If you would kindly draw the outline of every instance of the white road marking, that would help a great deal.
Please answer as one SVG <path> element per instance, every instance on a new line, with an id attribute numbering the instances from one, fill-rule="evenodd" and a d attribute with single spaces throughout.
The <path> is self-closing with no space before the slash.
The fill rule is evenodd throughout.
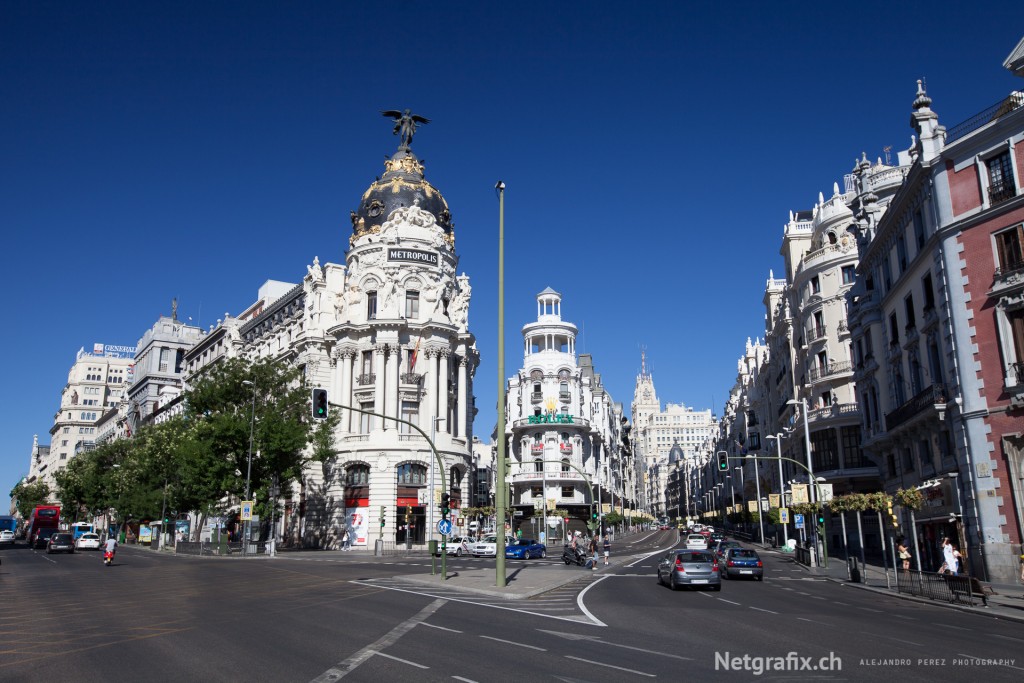
<path id="1" fill-rule="evenodd" d="M 513 641 L 485 635 L 479 635 L 479 637 L 490 640 L 535 650 L 543 652 L 548 651 L 544 648 Z"/>
<path id="2" fill-rule="evenodd" d="M 605 623 L 595 617 L 586 607 L 583 601 L 585 594 L 593 587 L 606 579 L 610 575 L 605 575 L 593 582 L 577 595 L 577 604 L 586 616 L 597 625 L 602 626 L 607 626 Z"/>
<path id="3" fill-rule="evenodd" d="M 738 606 L 740 606 L 740 603 L 721 598 L 718 598 L 718 600 Z"/>
<path id="4" fill-rule="evenodd" d="M 458 676 L 452 676 L 452 678 L 456 680 L 463 681 L 466 683 L 476 683 L 478 682 L 471 679 L 470 679 Z"/>
<path id="5" fill-rule="evenodd" d="M 566 655 L 566 658 L 586 663 L 605 667 L 649 677 L 656 677 L 655 675 L 635 670 L 599 662 L 593 660 Z"/>
<path id="6" fill-rule="evenodd" d="M 774 614 L 778 614 L 780 613 L 770 610 L 751 606 L 751 609 L 757 610 L 759 611 L 766 612 Z"/>
<path id="7" fill-rule="evenodd" d="M 347 675 L 368 659 L 375 654 L 381 654 L 380 650 L 392 645 L 411 629 L 428 618 L 445 604 L 447 600 L 437 599 L 428 605 L 416 615 L 397 626 L 375 642 L 359 651 L 313 679 L 312 683 L 331 683 Z"/>
<path id="8" fill-rule="evenodd" d="M 429 623 L 430 622 L 419 622 L 418 625 L 430 627 L 436 629 L 454 633 L 463 633 L 463 631 L 458 630 L 440 626 Z"/>
<path id="9" fill-rule="evenodd" d="M 377 651 L 371 653 L 377 656 L 383 657 L 406 664 L 423 669 L 427 669 L 431 667 L 424 665 L 390 655 Z"/>

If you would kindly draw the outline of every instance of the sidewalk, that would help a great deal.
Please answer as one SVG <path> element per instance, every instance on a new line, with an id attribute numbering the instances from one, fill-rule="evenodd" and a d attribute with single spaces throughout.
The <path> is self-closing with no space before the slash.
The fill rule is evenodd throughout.
<path id="1" fill-rule="evenodd" d="M 796 566 L 804 568 L 809 574 L 820 576 L 834 582 L 903 599 L 990 616 L 1018 621 L 1024 623 L 1024 585 L 982 582 L 992 587 L 996 594 L 987 596 L 988 607 L 983 606 L 981 598 L 976 598 L 974 607 L 966 603 L 948 602 L 898 592 L 896 588 L 896 577 L 893 568 L 886 569 L 880 565 L 869 563 L 862 565 L 857 560 L 857 565 L 861 572 L 861 583 L 851 582 L 847 562 L 843 557 L 828 556 L 828 567 L 806 567 L 795 562 L 790 553 L 782 553 L 775 549 L 766 548 L 758 552 L 789 558 Z"/>

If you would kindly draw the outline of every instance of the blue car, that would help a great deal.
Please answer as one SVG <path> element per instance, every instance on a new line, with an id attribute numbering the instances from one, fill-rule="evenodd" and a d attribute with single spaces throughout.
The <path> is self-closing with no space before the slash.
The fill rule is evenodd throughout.
<path id="1" fill-rule="evenodd" d="M 515 544 L 506 546 L 505 554 L 506 558 L 517 559 L 529 559 L 537 557 L 542 559 L 546 557 L 546 546 L 534 540 L 528 539 L 519 539 Z"/>

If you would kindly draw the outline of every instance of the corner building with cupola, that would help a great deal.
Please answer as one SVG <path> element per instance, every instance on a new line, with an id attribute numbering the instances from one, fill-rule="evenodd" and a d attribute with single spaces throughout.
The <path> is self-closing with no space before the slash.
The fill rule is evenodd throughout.
<path id="1" fill-rule="evenodd" d="M 373 546 L 376 542 L 421 545 L 436 537 L 442 480 L 455 509 L 468 505 L 473 463 L 473 377 L 480 360 L 475 339 L 468 329 L 471 288 L 467 275 L 457 275 L 454 224 L 445 199 L 424 177 L 424 166 L 405 141 L 385 163 L 385 173 L 366 190 L 351 215 L 352 231 L 344 264 L 320 263 L 316 256 L 299 283 L 269 282 L 261 288 L 257 301 L 237 317 L 229 316 L 189 351 L 186 361 L 190 377 L 223 357 L 281 360 L 302 369 L 307 386 L 327 389 L 332 412 L 340 417 L 334 436 L 335 458 L 307 466 L 301 481 L 281 492 L 284 518 L 276 524 L 275 535 L 282 544 L 338 548 L 347 528 L 354 546 Z M 414 424 L 432 437 L 445 469 L 440 471 L 427 439 L 405 423 Z M 367 414 L 339 408 L 348 405 Z"/>

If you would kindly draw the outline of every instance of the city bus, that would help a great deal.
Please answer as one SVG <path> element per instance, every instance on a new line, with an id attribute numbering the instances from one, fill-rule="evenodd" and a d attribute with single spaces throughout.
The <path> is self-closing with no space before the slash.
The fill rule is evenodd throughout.
<path id="1" fill-rule="evenodd" d="M 95 531 L 93 524 L 88 522 L 76 522 L 71 525 L 71 530 L 73 534 L 73 538 L 76 540 L 84 534 L 87 533 L 91 533 Z"/>
<path id="2" fill-rule="evenodd" d="M 34 545 L 36 537 L 40 530 L 47 528 L 58 529 L 60 516 L 60 505 L 40 505 L 36 506 L 28 522 L 26 533 L 26 537 L 30 546 Z"/>
<path id="3" fill-rule="evenodd" d="M 0 516 L 0 531 L 10 531 L 16 535 L 17 531 L 17 518 L 8 515 Z"/>

